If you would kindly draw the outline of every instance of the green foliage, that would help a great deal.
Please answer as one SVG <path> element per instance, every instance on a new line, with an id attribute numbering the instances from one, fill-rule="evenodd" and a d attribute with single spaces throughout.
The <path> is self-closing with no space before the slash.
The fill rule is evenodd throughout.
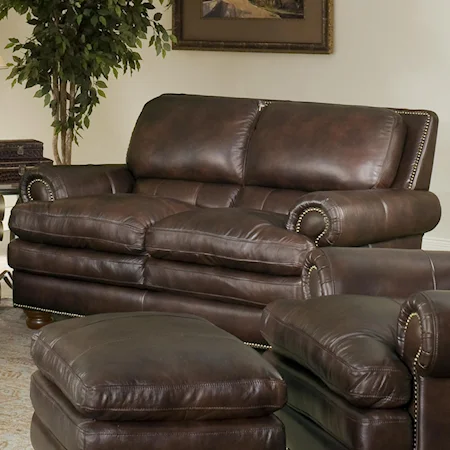
<path id="1" fill-rule="evenodd" d="M 153 0 L 0 0 L 0 20 L 6 17 L 10 9 L 26 16 L 27 23 L 33 26 L 32 36 L 24 42 L 12 37 L 6 47 L 12 49 L 14 62 L 10 63 L 12 84 L 25 84 L 26 88 L 38 87 L 35 97 L 44 98 L 44 104 L 51 108 L 55 135 L 61 137 L 61 163 L 70 163 L 72 139 L 76 143 L 81 131 L 89 127 L 89 117 L 101 97 L 105 97 L 106 82 L 112 73 L 117 78 L 120 72 L 132 72 L 140 69 L 141 56 L 138 51 L 150 34 L 149 46 L 154 46 L 157 54 L 165 57 L 175 39 L 161 24 L 162 13 L 156 9 Z M 169 8 L 172 0 L 158 0 L 161 7 Z"/>

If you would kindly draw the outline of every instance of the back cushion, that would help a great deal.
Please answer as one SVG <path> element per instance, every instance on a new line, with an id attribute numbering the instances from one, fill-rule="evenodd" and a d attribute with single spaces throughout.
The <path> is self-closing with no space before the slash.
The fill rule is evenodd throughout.
<path id="1" fill-rule="evenodd" d="M 247 161 L 245 182 L 249 185 L 296 189 L 303 191 L 382 188 L 390 187 L 395 177 L 401 157 L 405 139 L 406 128 L 400 115 L 388 109 L 366 107 L 288 102 L 274 102 L 269 104 L 262 113 L 250 142 Z"/>
<path id="2" fill-rule="evenodd" d="M 128 167 L 136 178 L 178 179 L 204 182 L 227 183 L 242 183 L 246 148 L 250 133 L 253 128 L 258 115 L 260 102 L 256 100 L 169 94 L 161 96 L 147 103 L 140 116 L 133 132 L 127 156 Z"/>

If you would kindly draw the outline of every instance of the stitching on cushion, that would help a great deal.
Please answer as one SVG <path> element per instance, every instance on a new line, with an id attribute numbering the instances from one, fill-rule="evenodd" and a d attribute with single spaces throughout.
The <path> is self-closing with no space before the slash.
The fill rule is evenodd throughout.
<path id="1" fill-rule="evenodd" d="M 61 215 L 46 213 L 48 212 L 31 211 L 25 210 L 21 210 L 20 214 L 26 214 L 36 216 L 42 216 L 50 218 L 63 219 L 74 219 L 87 220 L 104 223 L 108 223 L 116 225 L 127 228 L 130 228 L 136 231 L 141 231 L 146 229 L 149 225 L 145 225 L 141 228 L 130 224 L 126 224 L 121 221 L 117 221 L 110 219 L 95 218 L 88 216 L 75 216 L 68 214 Z"/>
<path id="2" fill-rule="evenodd" d="M 211 237 L 222 240 L 228 241 L 232 240 L 238 242 L 242 242 L 248 244 L 262 245 L 261 244 L 283 246 L 287 247 L 292 248 L 293 246 L 304 245 L 304 243 L 296 243 L 294 242 L 285 244 L 276 242 L 266 241 L 261 240 L 259 241 L 252 241 L 248 239 L 244 238 L 238 238 L 230 236 L 221 236 L 217 234 L 192 230 L 185 230 L 174 228 L 158 227 L 160 226 L 153 226 L 147 231 L 150 233 L 154 233 L 160 231 L 162 232 L 179 234 L 182 233 L 197 236 L 206 236 Z M 265 225 L 280 230 L 287 231 L 285 228 L 277 227 L 271 224 L 266 223 Z M 287 232 L 285 237 L 291 237 L 293 233 Z M 305 238 L 305 242 L 311 242 Z"/>
<path id="3" fill-rule="evenodd" d="M 370 366 L 366 369 L 359 369 L 355 368 L 347 363 L 347 362 L 325 347 L 319 342 L 303 330 L 298 328 L 294 328 L 292 324 L 282 322 L 276 317 L 272 311 L 271 316 L 272 320 L 276 321 L 280 325 L 287 328 L 296 333 L 300 333 L 310 341 L 314 342 L 319 348 L 327 353 L 331 356 L 337 361 L 355 373 L 364 373 L 389 372 L 402 374 L 403 372 L 398 369 L 392 368 L 379 368 L 375 366 Z"/>
<path id="4" fill-rule="evenodd" d="M 267 285 L 267 284 L 276 286 L 278 285 L 282 286 L 289 285 L 295 287 L 301 283 L 301 278 L 294 281 L 290 283 L 284 280 L 280 282 L 276 282 L 264 280 L 255 280 L 247 278 L 242 278 L 235 276 L 220 274 L 221 278 L 231 279 L 239 281 L 247 281 L 247 282 L 263 284 Z M 184 268 L 164 267 L 164 265 L 161 269 L 161 263 L 158 269 L 168 271 L 182 272 L 205 276 L 205 271 L 188 270 Z M 288 277 L 277 276 L 274 278 L 286 278 Z M 153 265 L 152 267 L 153 270 L 157 270 Z M 258 275 L 263 276 L 264 274 L 257 273 Z M 294 278 L 293 276 L 288 278 Z"/>
<path id="5" fill-rule="evenodd" d="M 219 259 L 222 259 L 239 262 L 259 263 L 267 265 L 271 265 L 291 267 L 303 269 L 303 263 L 295 263 L 275 262 L 253 259 L 248 259 L 238 258 L 221 255 L 215 253 L 201 252 L 186 250 L 182 250 L 178 249 L 174 250 L 169 248 L 164 248 L 160 247 L 150 246 L 151 251 L 163 251 L 175 255 L 179 254 L 182 255 L 186 254 L 190 255 L 193 254 L 201 256 L 213 256 Z"/>

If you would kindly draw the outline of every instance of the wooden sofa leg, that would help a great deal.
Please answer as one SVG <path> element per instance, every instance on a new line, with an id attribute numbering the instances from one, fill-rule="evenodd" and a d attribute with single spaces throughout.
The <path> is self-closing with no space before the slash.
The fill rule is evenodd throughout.
<path id="1" fill-rule="evenodd" d="M 28 328 L 33 329 L 38 329 L 53 322 L 53 316 L 49 313 L 38 311 L 23 309 L 27 317 L 26 322 Z"/>

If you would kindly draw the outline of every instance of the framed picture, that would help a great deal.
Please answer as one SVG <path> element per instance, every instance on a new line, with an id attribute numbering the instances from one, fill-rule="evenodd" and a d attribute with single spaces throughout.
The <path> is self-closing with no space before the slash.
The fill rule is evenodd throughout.
<path id="1" fill-rule="evenodd" d="M 173 49 L 210 50 L 320 53 L 331 53 L 333 48 L 333 0 L 173 0 L 173 33 L 178 40 Z"/>

